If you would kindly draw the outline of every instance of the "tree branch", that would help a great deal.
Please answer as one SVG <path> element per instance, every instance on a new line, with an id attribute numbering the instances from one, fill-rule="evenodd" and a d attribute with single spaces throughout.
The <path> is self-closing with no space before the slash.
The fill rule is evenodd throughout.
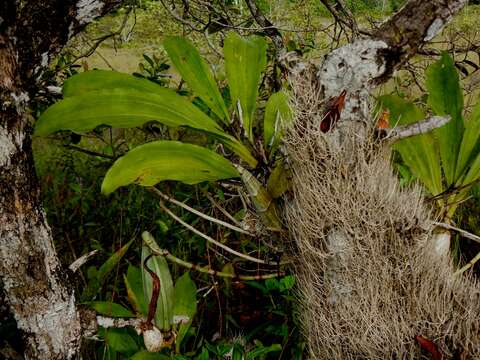
<path id="1" fill-rule="evenodd" d="M 260 25 L 262 27 L 264 32 L 269 36 L 273 43 L 277 53 L 277 57 L 279 57 L 286 53 L 286 51 L 282 36 L 279 31 L 264 15 L 254 0 L 245 0 L 252 16 L 259 26 Z"/>
<path id="2" fill-rule="evenodd" d="M 432 117 L 411 124 L 398 126 L 393 128 L 381 129 L 377 129 L 377 133 L 379 134 L 381 138 L 385 138 L 393 141 L 397 141 L 406 138 L 426 133 L 443 126 L 451 120 L 451 116 L 432 116 Z"/>

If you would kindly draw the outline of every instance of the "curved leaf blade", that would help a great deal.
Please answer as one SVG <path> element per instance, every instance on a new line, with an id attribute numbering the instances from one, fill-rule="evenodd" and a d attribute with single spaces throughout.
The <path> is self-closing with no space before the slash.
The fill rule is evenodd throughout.
<path id="1" fill-rule="evenodd" d="M 83 132 L 92 130 L 101 124 L 119 128 L 129 128 L 139 126 L 148 121 L 156 120 L 168 126 L 186 126 L 221 136 L 226 135 L 216 122 L 188 101 L 171 90 L 159 87 L 156 94 L 127 89 L 111 89 L 92 92 L 64 99 L 47 109 L 37 121 L 34 135 L 45 136 L 60 130 L 70 130 L 76 132 Z"/>
<path id="2" fill-rule="evenodd" d="M 259 85 L 261 78 L 261 74 L 265 71 L 266 65 L 266 43 L 264 38 L 256 36 L 251 36 L 247 38 L 242 37 L 236 33 L 231 32 L 225 37 L 224 48 L 224 53 L 226 72 L 231 94 L 232 104 L 235 104 L 237 114 L 242 122 L 243 127 L 248 138 L 253 142 L 253 131 L 252 131 Z"/>
<path id="3" fill-rule="evenodd" d="M 474 159 L 479 156 L 480 148 L 480 101 L 474 108 L 467 122 L 466 123 L 465 130 L 460 148 L 456 170 L 456 178 L 460 180 L 470 168 L 474 169 L 472 174 L 474 179 L 477 176 L 474 175 L 479 169 L 475 170 L 473 166 Z"/>
<path id="4" fill-rule="evenodd" d="M 210 69 L 200 55 L 198 51 L 189 41 L 182 37 L 178 36 L 174 36 L 165 38 L 163 45 L 175 67 L 186 82 L 197 96 L 201 98 L 209 107 L 225 124 L 229 124 L 229 117 L 227 108 Z"/>
<path id="5" fill-rule="evenodd" d="M 428 67 L 426 71 L 426 85 L 429 92 L 428 103 L 436 115 L 451 115 L 452 119 L 448 124 L 438 129 L 434 130 L 434 134 L 438 139 L 443 170 L 448 186 L 455 182 L 457 159 L 459 153 L 464 127 L 462 115 L 463 109 L 463 94 L 459 82 L 459 77 L 452 58 L 447 53 L 443 53 L 440 59 Z"/>
<path id="6" fill-rule="evenodd" d="M 190 185 L 205 181 L 215 181 L 239 176 L 238 172 L 228 160 L 208 149 L 196 145 L 173 141 L 155 141 L 137 147 L 118 159 L 108 171 L 102 184 L 102 194 L 108 194 L 120 187 L 134 183 L 146 186 L 152 186 L 164 180 L 174 180 L 183 182 Z"/>

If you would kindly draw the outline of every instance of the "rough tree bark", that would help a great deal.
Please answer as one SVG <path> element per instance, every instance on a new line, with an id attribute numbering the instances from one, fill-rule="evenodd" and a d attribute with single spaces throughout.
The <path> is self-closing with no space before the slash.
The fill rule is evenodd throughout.
<path id="1" fill-rule="evenodd" d="M 55 252 L 51 234 L 40 199 L 39 186 L 35 173 L 31 145 L 31 118 L 29 114 L 29 102 L 38 90 L 37 82 L 49 62 L 69 39 L 93 19 L 109 11 L 120 4 L 121 0 L 53 0 L 35 1 L 3 0 L 0 5 L 0 274 L 7 301 L 16 320 L 18 328 L 23 331 L 25 343 L 25 359 L 71 359 L 77 355 L 81 337 L 81 325 L 75 305 L 75 296 Z"/>

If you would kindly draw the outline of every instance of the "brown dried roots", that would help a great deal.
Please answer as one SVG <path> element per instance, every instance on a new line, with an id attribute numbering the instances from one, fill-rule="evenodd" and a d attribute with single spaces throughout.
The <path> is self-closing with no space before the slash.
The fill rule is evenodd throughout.
<path id="1" fill-rule="evenodd" d="M 415 335 L 421 335 L 435 342 L 446 357 L 450 358 L 463 352 L 470 359 L 480 359 L 480 287 L 474 280 L 464 277 L 454 277 L 449 259 L 433 255 L 431 213 L 424 203 L 420 187 L 401 188 L 392 170 L 387 150 L 361 141 L 342 150 L 332 143 L 333 137 L 320 131 L 321 109 L 315 89 L 298 86 L 294 102 L 296 117 L 295 127 L 286 135 L 286 148 L 293 169 L 294 196 L 287 206 L 285 216 L 292 238 L 296 241 L 298 283 L 302 305 L 302 324 L 309 343 L 310 356 L 314 359 L 418 359 L 424 356 L 415 340 Z"/>

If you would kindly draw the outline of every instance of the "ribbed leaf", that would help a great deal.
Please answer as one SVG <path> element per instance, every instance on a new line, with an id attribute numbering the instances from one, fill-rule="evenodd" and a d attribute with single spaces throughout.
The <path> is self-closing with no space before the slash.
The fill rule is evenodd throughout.
<path id="1" fill-rule="evenodd" d="M 128 74 L 114 71 L 100 70 L 94 70 L 77 74 L 67 79 L 64 84 L 63 89 L 63 97 L 65 98 L 75 96 L 83 95 L 93 91 L 106 90 L 120 88 L 139 91 L 146 93 L 163 95 L 165 88 L 151 81 Z"/>
<path id="2" fill-rule="evenodd" d="M 459 77 L 452 58 L 448 54 L 444 53 L 440 59 L 428 67 L 426 71 L 426 85 L 429 92 L 428 103 L 436 115 L 451 115 L 452 119 L 448 124 L 438 129 L 434 130 L 434 135 L 438 138 L 443 170 L 448 186 L 455 182 L 455 172 L 464 127 L 462 115 L 463 107 L 463 94 L 459 82 Z"/>
<path id="3" fill-rule="evenodd" d="M 441 167 L 440 159 L 434 138 L 431 133 L 425 134 L 401 140 L 395 145 L 395 149 L 399 151 L 405 163 L 415 175 L 418 178 L 423 182 L 426 187 L 433 195 L 437 195 L 443 191 Z M 397 124 L 402 125 L 412 123 L 424 119 L 425 117 L 421 109 L 411 103 L 406 101 L 399 97 L 394 95 L 383 96 L 379 99 L 381 107 L 389 109 L 390 113 L 390 123 L 393 125 Z"/>
<path id="4" fill-rule="evenodd" d="M 291 123 L 293 114 L 288 102 L 288 97 L 286 93 L 281 91 L 270 96 L 269 100 L 267 101 L 264 118 L 264 136 L 265 146 L 271 149 L 271 152 L 274 152 L 280 141 L 285 127 Z"/>
<path id="5" fill-rule="evenodd" d="M 201 57 L 196 48 L 188 41 L 182 37 L 177 36 L 166 38 L 163 44 L 172 62 L 182 77 L 197 96 L 201 98 L 218 117 L 225 123 L 229 124 L 229 117 L 227 108 L 216 83 L 213 75 L 209 67 Z"/>
<path id="6" fill-rule="evenodd" d="M 188 272 L 186 273 L 176 280 L 174 291 L 175 295 L 175 303 L 173 312 L 174 314 L 174 323 L 177 317 L 181 318 L 177 333 L 176 342 L 176 348 L 177 352 L 180 352 L 180 346 L 191 325 L 194 316 L 197 310 L 197 304 L 196 295 L 197 289 L 195 284 L 190 277 Z"/>
<path id="7" fill-rule="evenodd" d="M 174 291 L 173 283 L 167 262 L 163 256 L 152 256 L 147 263 L 148 268 L 152 270 L 160 279 L 160 292 L 157 303 L 157 307 L 155 317 L 155 325 L 161 330 L 169 330 L 173 321 Z M 146 304 L 150 304 L 152 292 L 152 279 L 150 275 L 143 267 L 144 261 L 151 253 L 150 249 L 144 245 L 142 248 L 142 276 L 144 293 L 144 297 Z M 148 232 L 144 232 L 141 237 L 151 236 Z"/>
<path id="8" fill-rule="evenodd" d="M 475 107 L 468 120 L 466 123 L 459 154 L 456 171 L 456 178 L 461 180 L 464 175 L 468 171 L 476 157 L 478 157 L 480 149 L 480 101 Z M 475 177 L 476 170 L 472 167 L 473 171 L 470 176 Z"/>
<path id="9" fill-rule="evenodd" d="M 226 159 L 211 150 L 196 145 L 174 141 L 155 141 L 137 147 L 118 159 L 108 171 L 102 184 L 102 194 L 109 194 L 120 187 L 134 183 L 146 186 L 152 186 L 164 180 L 174 180 L 189 184 L 194 184 L 205 181 L 213 181 L 240 176 L 233 165 Z"/>
<path id="10" fill-rule="evenodd" d="M 239 117 L 243 123 L 243 127 L 248 138 L 253 141 L 253 131 L 252 131 L 259 85 L 262 73 L 266 67 L 266 43 L 263 38 L 256 36 L 251 36 L 247 38 L 242 37 L 234 32 L 230 32 L 225 38 L 224 49 L 225 64 L 232 102 L 235 106 Z"/>
<path id="11" fill-rule="evenodd" d="M 107 125 L 119 128 L 129 128 L 139 126 L 148 121 L 156 120 L 168 126 L 185 126 L 222 136 L 226 135 L 215 121 L 201 111 L 187 100 L 171 90 L 158 87 L 157 92 L 153 93 L 142 92 L 132 89 L 119 88 L 89 92 L 84 94 L 63 99 L 46 110 L 36 123 L 35 135 L 45 136 L 60 130 L 70 130 L 76 132 L 83 132 L 91 130 L 100 125 Z"/>

